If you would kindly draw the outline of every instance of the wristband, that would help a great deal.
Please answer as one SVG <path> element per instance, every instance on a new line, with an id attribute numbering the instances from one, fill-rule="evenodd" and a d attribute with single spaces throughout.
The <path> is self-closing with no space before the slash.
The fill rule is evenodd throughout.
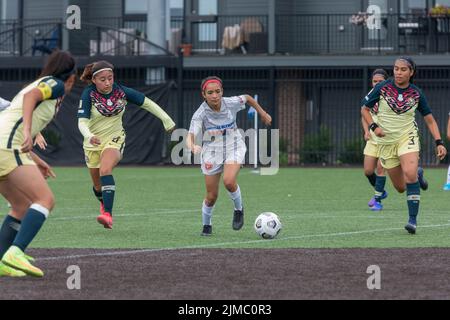
<path id="1" fill-rule="evenodd" d="M 375 129 L 379 127 L 374 121 L 371 125 L 370 123 L 369 130 L 371 130 L 372 132 L 375 131 Z"/>
<path id="2" fill-rule="evenodd" d="M 436 146 L 442 145 L 440 146 L 445 146 L 443 140 L 441 139 L 437 139 L 435 140 Z"/>

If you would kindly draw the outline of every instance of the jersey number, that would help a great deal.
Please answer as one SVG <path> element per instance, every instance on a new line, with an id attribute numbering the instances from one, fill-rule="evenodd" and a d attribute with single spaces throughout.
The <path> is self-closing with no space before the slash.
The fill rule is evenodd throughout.
<path id="1" fill-rule="evenodd" d="M 409 136 L 410 142 L 408 144 L 408 145 L 412 146 L 410 145 L 415 145 L 414 137 L 415 138 L 414 136 L 410 137 Z"/>
<path id="2" fill-rule="evenodd" d="M 121 137 L 119 136 L 112 139 L 113 144 L 114 143 L 118 143 Z"/>

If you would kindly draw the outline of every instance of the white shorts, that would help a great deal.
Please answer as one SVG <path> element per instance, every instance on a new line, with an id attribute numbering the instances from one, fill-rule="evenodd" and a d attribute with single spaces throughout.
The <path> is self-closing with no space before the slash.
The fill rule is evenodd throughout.
<path id="1" fill-rule="evenodd" d="M 201 159 L 201 168 L 204 175 L 215 175 L 220 173 L 223 171 L 223 167 L 225 163 L 235 163 L 244 164 L 245 160 L 245 156 L 247 149 L 245 144 L 243 141 L 239 141 L 236 145 L 229 146 L 225 148 L 210 147 L 206 147 L 202 150 Z"/>

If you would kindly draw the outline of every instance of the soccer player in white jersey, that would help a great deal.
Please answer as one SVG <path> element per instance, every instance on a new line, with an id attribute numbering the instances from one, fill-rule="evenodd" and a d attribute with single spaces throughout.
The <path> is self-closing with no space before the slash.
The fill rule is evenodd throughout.
<path id="1" fill-rule="evenodd" d="M 417 125 L 415 121 L 416 110 L 420 112 L 426 124 L 436 143 L 436 153 L 439 159 L 443 159 L 447 152 L 440 135 L 439 129 L 422 91 L 411 82 L 416 72 L 416 65 L 410 57 L 400 57 L 394 63 L 394 79 L 387 80 L 377 84 L 371 92 L 363 99 L 361 112 L 370 129 L 374 133 L 379 150 L 379 156 L 382 166 L 386 169 L 395 188 L 399 193 L 407 192 L 407 202 L 409 219 L 404 228 L 411 234 L 415 234 L 417 226 L 417 216 L 419 212 L 420 194 L 420 175 L 418 166 L 419 158 L 420 144 Z M 377 122 L 373 119 L 370 111 L 378 103 Z"/>
<path id="2" fill-rule="evenodd" d="M 151 113 L 161 120 L 166 131 L 171 132 L 175 127 L 175 123 L 163 109 L 142 93 L 114 81 L 114 66 L 106 61 L 98 61 L 86 66 L 80 79 L 89 84 L 82 94 L 78 114 L 80 131 L 84 138 L 83 146 L 86 162 L 94 185 L 92 190 L 100 203 L 100 214 L 96 220 L 107 229 L 112 229 L 113 223 L 112 212 L 115 193 L 115 181 L 112 174 L 113 170 L 120 161 L 122 157 L 125 145 L 125 132 L 122 124 L 122 120 L 128 101 Z"/>
<path id="3" fill-rule="evenodd" d="M 236 124 L 236 116 L 239 111 L 245 109 L 246 104 L 250 105 L 258 112 L 264 124 L 270 125 L 272 120 L 270 115 L 249 95 L 243 95 L 232 97 L 223 97 L 223 89 L 222 80 L 217 77 L 208 77 L 201 82 L 201 91 L 204 101 L 193 115 L 187 139 L 187 147 L 195 154 L 201 153 L 201 168 L 205 177 L 206 193 L 202 208 L 203 231 L 201 235 L 208 236 L 212 234 L 212 213 L 218 197 L 219 183 L 222 171 L 224 175 L 223 182 L 234 205 L 232 228 L 237 231 L 242 228 L 244 221 L 244 211 L 240 188 L 236 181 L 241 166 L 245 160 L 246 146 Z M 195 143 L 195 137 L 202 137 L 203 147 Z"/>
<path id="4" fill-rule="evenodd" d="M 71 90 L 76 78 L 75 62 L 70 53 L 57 50 L 50 55 L 38 79 L 21 90 L 11 102 L 11 106 L 0 113 L 0 192 L 12 206 L 11 211 L 6 217 L 0 229 L 0 276 L 12 276 L 19 277 L 27 274 L 36 277 L 42 277 L 44 272 L 30 263 L 31 259 L 23 253 L 37 234 L 54 206 L 54 197 L 44 177 L 54 175 L 48 165 L 31 152 L 33 145 L 33 138 L 53 120 L 61 104 L 63 97 Z"/>

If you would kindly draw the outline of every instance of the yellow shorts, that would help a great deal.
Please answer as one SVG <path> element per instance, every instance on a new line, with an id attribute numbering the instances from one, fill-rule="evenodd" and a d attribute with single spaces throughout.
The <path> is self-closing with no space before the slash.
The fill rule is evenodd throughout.
<path id="1" fill-rule="evenodd" d="M 370 139 L 366 143 L 363 154 L 366 156 L 375 157 L 373 158 L 378 158 L 378 154 L 379 148 L 377 143 Z"/>
<path id="2" fill-rule="evenodd" d="M 379 155 L 380 161 L 382 165 L 385 169 L 391 169 L 396 167 L 400 165 L 400 156 L 409 153 L 416 152 L 420 153 L 420 143 L 418 133 L 414 132 L 400 140 L 398 143 L 394 144 L 385 145 L 379 144 Z"/>
<path id="3" fill-rule="evenodd" d="M 24 165 L 36 165 L 32 159 L 30 153 L 21 153 L 17 150 L 8 150 L 0 149 L 0 181 L 6 180 L 8 174 L 18 167 Z"/>
<path id="4" fill-rule="evenodd" d="M 102 144 L 101 149 L 95 150 L 84 150 L 85 156 L 85 161 L 88 168 L 100 168 L 101 154 L 107 149 L 118 149 L 123 157 L 123 153 L 125 146 L 125 133 L 123 130 L 122 133 L 117 136 L 110 138 L 106 143 Z"/>

